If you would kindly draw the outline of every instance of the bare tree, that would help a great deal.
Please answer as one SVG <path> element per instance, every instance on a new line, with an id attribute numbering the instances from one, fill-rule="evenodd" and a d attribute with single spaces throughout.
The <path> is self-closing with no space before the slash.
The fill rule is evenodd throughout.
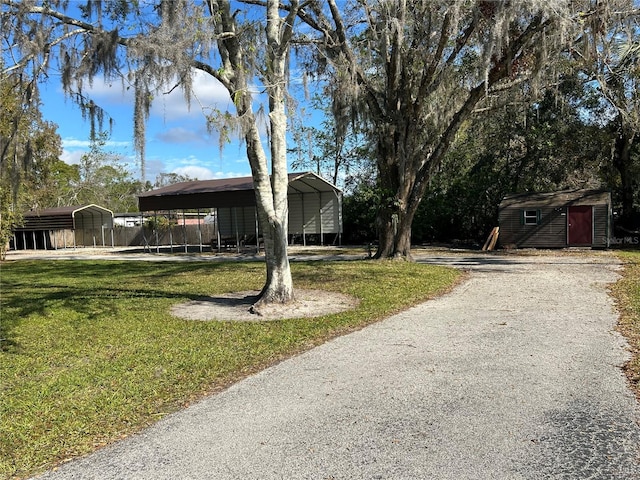
<path id="1" fill-rule="evenodd" d="M 579 22 L 574 21 L 580 11 L 588 10 L 589 2 L 527 1 L 358 0 L 346 3 L 329 0 L 325 2 L 317 0 L 300 11 L 300 16 L 309 28 L 306 39 L 314 42 L 321 74 L 327 75 L 334 89 L 334 102 L 338 101 L 342 108 L 333 108 L 343 122 L 357 118 L 368 126 L 371 138 L 375 138 L 378 181 L 383 199 L 377 222 L 379 241 L 378 257 L 411 258 L 411 229 L 414 216 L 432 176 L 438 173 L 443 159 L 461 126 L 470 120 L 480 106 L 497 102 L 503 94 L 518 85 L 534 88 L 544 65 L 560 53 Z"/>
<path id="2" fill-rule="evenodd" d="M 287 252 L 287 198 L 286 123 L 285 104 L 288 82 L 289 47 L 299 6 L 297 0 L 288 0 L 288 12 L 281 18 L 278 0 L 266 0 L 262 18 L 255 18 L 256 9 L 244 16 L 238 11 L 232 11 L 231 0 L 160 0 L 153 2 L 131 2 L 120 0 L 106 2 L 88 1 L 78 3 L 61 0 L 35 1 L 0 0 L 4 57 L 15 61 L 5 69 L 39 77 L 57 66 L 66 93 L 78 101 L 90 118 L 100 120 L 103 111 L 85 95 L 85 85 L 101 74 L 109 81 L 118 79 L 135 91 L 134 124 L 135 142 L 142 165 L 144 160 L 145 124 L 153 97 L 176 88 L 181 88 L 188 103 L 193 99 L 192 83 L 195 71 L 203 72 L 226 88 L 235 112 L 210 112 L 211 125 L 218 125 L 220 118 L 234 118 L 244 141 L 254 182 L 259 220 L 265 244 L 267 278 L 259 300 L 254 307 L 257 314 L 264 303 L 293 301 L 294 294 Z M 255 82 L 260 82 L 268 97 L 268 124 L 270 156 L 266 154 L 260 135 L 259 112 L 254 103 Z"/>

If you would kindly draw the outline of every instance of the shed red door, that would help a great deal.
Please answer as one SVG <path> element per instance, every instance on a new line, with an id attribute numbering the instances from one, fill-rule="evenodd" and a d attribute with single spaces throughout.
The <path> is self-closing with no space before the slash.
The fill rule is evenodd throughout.
<path id="1" fill-rule="evenodd" d="M 576 246 L 587 245 L 592 245 L 593 235 L 593 221 L 592 206 L 570 206 L 568 209 L 568 244 Z"/>

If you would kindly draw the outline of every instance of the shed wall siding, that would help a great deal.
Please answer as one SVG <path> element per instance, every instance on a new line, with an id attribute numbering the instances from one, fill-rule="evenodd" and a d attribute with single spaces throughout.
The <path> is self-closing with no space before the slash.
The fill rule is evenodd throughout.
<path id="1" fill-rule="evenodd" d="M 539 225 L 521 225 L 521 216 L 522 208 L 510 207 L 502 210 L 499 217 L 500 229 L 500 242 L 502 246 L 515 245 L 518 247 L 533 248 L 561 248 L 566 246 L 566 209 L 561 207 L 559 208 L 541 208 L 541 217 Z M 533 209 L 533 207 L 527 207 L 527 209 Z"/>
<path id="2" fill-rule="evenodd" d="M 514 245 L 520 248 L 562 248 L 567 247 L 567 207 L 554 207 L 538 208 L 541 212 L 541 219 L 539 225 L 523 225 L 521 221 L 522 210 L 536 209 L 529 205 L 523 208 L 519 208 L 514 206 L 503 208 L 499 214 L 500 233 L 499 240 L 502 246 Z M 593 232 L 592 247 L 607 247 L 609 234 L 609 205 L 593 205 Z"/>
<path id="3" fill-rule="evenodd" d="M 596 205 L 593 207 L 594 213 L 594 231 L 593 246 L 598 247 L 609 247 L 610 225 L 610 210 L 608 205 Z"/>

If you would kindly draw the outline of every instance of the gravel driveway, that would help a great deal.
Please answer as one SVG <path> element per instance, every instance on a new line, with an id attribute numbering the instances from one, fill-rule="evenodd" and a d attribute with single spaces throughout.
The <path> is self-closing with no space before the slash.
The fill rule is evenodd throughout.
<path id="1" fill-rule="evenodd" d="M 47 479 L 577 479 L 640 479 L 638 456 L 640 446 L 639 411 L 619 367 L 626 359 L 625 342 L 614 330 L 617 315 L 605 288 L 617 279 L 614 257 L 603 254 L 579 256 L 476 255 L 432 258 L 427 261 L 452 265 L 471 270 L 470 278 L 451 293 L 278 364 L 164 420 L 144 432 L 45 475 Z"/>

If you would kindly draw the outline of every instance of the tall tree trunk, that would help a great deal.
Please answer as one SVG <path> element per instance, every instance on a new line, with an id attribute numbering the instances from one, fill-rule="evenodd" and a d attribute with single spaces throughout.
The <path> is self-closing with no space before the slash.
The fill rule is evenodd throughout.
<path id="1" fill-rule="evenodd" d="M 274 164 L 272 177 L 267 170 L 267 164 L 263 149 L 258 147 L 260 143 L 259 132 L 254 123 L 245 136 L 247 143 L 247 152 L 252 173 L 256 198 L 256 205 L 260 230 L 263 236 L 265 250 L 266 280 L 258 299 L 252 309 L 254 313 L 260 314 L 262 306 L 269 303 L 285 303 L 294 301 L 293 284 L 287 250 L 288 220 L 288 205 L 287 201 L 288 177 L 286 171 L 277 170 Z"/>
<path id="2" fill-rule="evenodd" d="M 376 221 L 378 233 L 379 247 L 374 258 L 392 258 L 412 260 L 411 249 L 411 233 L 412 223 L 423 193 L 416 184 L 418 169 L 406 167 L 412 163 L 411 159 L 400 155 L 408 150 L 406 145 L 402 145 L 402 140 L 392 133 L 396 127 L 390 125 L 388 134 L 382 135 L 378 143 L 378 158 L 379 186 L 382 193 L 382 203 L 379 209 Z"/>
<path id="3" fill-rule="evenodd" d="M 270 178 L 266 174 L 266 161 L 255 162 L 256 168 L 252 168 L 257 200 L 260 206 L 259 219 L 264 238 L 267 276 L 259 299 L 253 307 L 253 311 L 259 314 L 262 306 L 269 303 L 288 303 L 294 300 L 293 284 L 287 250 L 288 222 L 288 180 L 286 146 L 287 121 L 285 107 L 287 79 L 286 75 L 289 44 L 297 2 L 291 2 L 292 11 L 284 22 L 279 15 L 279 1 L 271 0 L 267 2 L 267 57 L 266 74 L 269 105 L 271 168 L 272 174 Z M 257 129 L 252 129 L 253 141 L 259 141 Z"/>
<path id="4" fill-rule="evenodd" d="M 269 99 L 269 104 L 271 168 L 269 172 L 267 156 L 261 141 L 258 122 L 254 113 L 250 86 L 252 72 L 248 70 L 245 56 L 251 54 L 244 50 L 236 34 L 235 15 L 231 13 L 231 3 L 227 0 L 211 3 L 211 12 L 221 15 L 219 49 L 222 54 L 224 68 L 218 71 L 207 70 L 224 84 L 235 104 L 238 118 L 242 119 L 243 134 L 252 175 L 260 230 L 263 236 L 265 248 L 266 278 L 265 284 L 257 301 L 252 308 L 253 313 L 261 314 L 261 308 L 270 303 L 287 303 L 294 300 L 293 285 L 287 251 L 288 217 L 288 181 L 286 147 L 286 123 L 285 102 L 287 83 L 286 75 L 289 47 L 298 8 L 297 0 L 290 0 L 290 10 L 286 19 L 279 18 L 279 0 L 267 0 L 266 5 L 267 19 L 266 30 L 266 66 L 260 71 Z"/>
<path id="5" fill-rule="evenodd" d="M 619 125 L 615 143 L 613 164 L 620 176 L 620 188 L 622 208 L 620 223 L 623 227 L 628 228 L 634 227 L 633 223 L 634 211 L 634 196 L 638 181 L 633 172 L 631 152 L 635 134 L 630 128 L 625 128 L 624 119 L 618 118 Z"/>

